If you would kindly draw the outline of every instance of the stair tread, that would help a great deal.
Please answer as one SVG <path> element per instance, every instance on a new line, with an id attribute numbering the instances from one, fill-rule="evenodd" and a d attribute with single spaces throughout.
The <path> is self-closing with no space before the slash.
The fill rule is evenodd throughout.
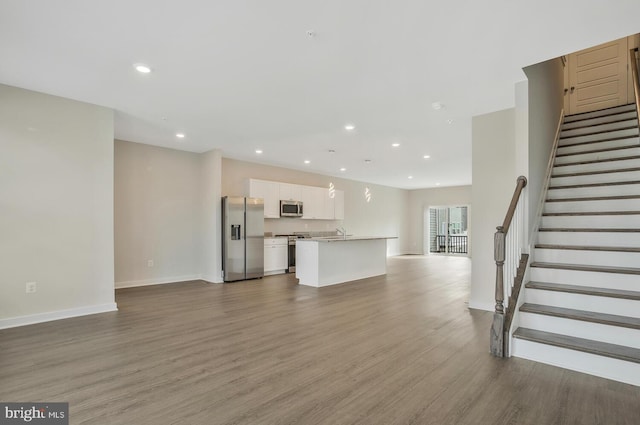
<path id="1" fill-rule="evenodd" d="M 565 115 L 565 119 L 570 118 L 574 118 L 585 115 L 608 110 L 612 110 L 612 113 L 599 116 L 601 117 L 614 115 L 619 113 L 628 112 L 632 112 L 634 109 L 635 103 L 627 103 L 629 104 L 620 105 L 604 108 L 592 111 L 569 114 Z M 620 109 L 622 112 L 613 112 L 616 109 Z M 589 119 L 591 118 L 586 118 Z M 573 120 L 576 121 L 578 120 Z"/>
<path id="2" fill-rule="evenodd" d="M 640 329 L 640 318 L 600 313 L 591 311 L 574 309 L 536 304 L 525 303 L 518 309 L 522 312 L 532 313 L 583 321 L 635 329 Z"/>
<path id="3" fill-rule="evenodd" d="M 637 114 L 633 111 L 623 111 L 618 113 L 597 117 L 587 118 L 583 120 L 578 120 L 567 122 L 563 122 L 561 130 L 564 131 L 569 131 L 586 128 L 599 126 L 604 125 L 616 124 L 628 121 L 632 121 L 637 120 Z M 593 123 L 583 123 L 589 121 L 594 121 L 603 119 L 606 118 L 610 118 L 612 120 Z M 625 115 L 633 115 L 628 117 L 622 117 Z M 573 127 L 569 128 L 564 128 L 568 125 Z M 572 126 L 574 124 L 582 124 L 580 125 Z"/>
<path id="4" fill-rule="evenodd" d="M 569 131 L 586 128 L 603 126 L 604 125 L 618 124 L 619 123 L 628 122 L 637 120 L 637 117 L 625 118 L 615 117 L 615 115 L 621 115 L 630 113 L 632 111 L 626 111 L 626 112 L 615 114 L 609 115 L 609 117 L 613 117 L 614 119 L 610 121 L 589 124 L 575 127 L 567 129 L 562 128 L 562 131 Z M 574 121 L 566 124 L 571 124 L 575 122 L 580 122 L 578 121 Z M 596 118 L 602 118 L 601 116 Z M 593 119 L 595 118 L 590 118 Z"/>
<path id="5" fill-rule="evenodd" d="M 631 125 L 629 126 L 607 130 L 602 130 L 576 135 L 560 137 L 559 141 L 560 140 L 562 140 L 573 139 L 573 138 L 589 136 L 603 134 L 636 129 L 639 127 L 636 125 Z"/>
<path id="6" fill-rule="evenodd" d="M 606 216 L 629 215 L 640 215 L 640 211 L 596 211 L 592 212 L 556 212 L 550 213 L 546 212 L 541 215 L 545 216 Z"/>
<path id="7" fill-rule="evenodd" d="M 640 349 L 581 338 L 547 332 L 525 328 L 517 328 L 513 335 L 516 338 L 574 350 L 636 363 L 640 363 Z"/>
<path id="8" fill-rule="evenodd" d="M 631 139 L 637 139 L 640 135 L 627 135 L 623 136 L 619 136 L 602 139 L 572 143 L 562 145 L 560 144 L 558 145 L 558 149 L 572 147 L 576 146 L 580 146 L 598 143 L 615 141 Z"/>
<path id="9" fill-rule="evenodd" d="M 640 253 L 640 248 L 632 247 L 620 247 L 598 246 L 591 246 L 569 245 L 545 244 L 536 244 L 534 248 L 543 249 L 573 250 L 596 251 L 606 251 L 621 252 L 636 253 Z"/>
<path id="10" fill-rule="evenodd" d="M 640 233 L 640 228 L 552 228 L 539 228 L 539 232 L 582 232 L 586 233 L 591 232 L 620 233 Z"/>
<path id="11" fill-rule="evenodd" d="M 614 186 L 625 185 L 629 185 L 640 184 L 640 180 L 632 180 L 630 181 L 615 182 L 593 183 L 569 185 L 552 186 L 548 188 L 549 190 L 566 189 L 582 188 L 593 187 Z"/>
<path id="12" fill-rule="evenodd" d="M 574 264 L 556 263 L 534 262 L 530 266 L 532 267 L 558 269 L 578 271 L 599 272 L 604 273 L 627 274 L 640 275 L 640 268 L 618 267 L 599 266 Z"/>
<path id="13" fill-rule="evenodd" d="M 547 199 L 546 202 L 568 202 L 591 201 L 619 200 L 640 199 L 640 195 L 616 195 L 612 196 L 601 196 L 583 197 L 563 198 L 559 198 Z"/>
<path id="14" fill-rule="evenodd" d="M 556 154 L 556 158 L 562 157 L 566 157 L 578 155 L 598 153 L 610 152 L 614 151 L 632 149 L 636 149 L 640 148 L 640 145 L 633 145 L 631 146 L 621 146 L 609 148 L 595 149 L 586 151 L 566 153 L 560 153 Z"/>
<path id="15" fill-rule="evenodd" d="M 526 288 L 545 290 L 578 294 L 598 296 L 635 300 L 640 301 L 640 292 L 616 289 L 575 285 L 562 284 L 543 282 L 532 282 L 525 283 Z"/>
<path id="16" fill-rule="evenodd" d="M 574 177 L 590 175 L 617 173 L 640 171 L 640 167 L 632 167 L 630 168 L 613 169 L 605 170 L 601 170 L 581 172 L 576 173 L 558 174 L 552 174 L 551 178 L 570 177 Z"/>
<path id="17" fill-rule="evenodd" d="M 583 165 L 596 164 L 601 163 L 621 161 L 629 160 L 640 159 L 640 155 L 629 155 L 631 156 L 620 157 L 608 158 L 591 160 L 571 162 L 572 163 L 554 164 L 554 168 L 570 166 Z"/>

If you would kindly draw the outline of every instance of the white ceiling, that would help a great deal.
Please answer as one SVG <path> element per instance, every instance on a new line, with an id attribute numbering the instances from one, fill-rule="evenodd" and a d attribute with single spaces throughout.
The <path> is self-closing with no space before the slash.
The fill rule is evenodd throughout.
<path id="1" fill-rule="evenodd" d="M 514 106 L 513 84 L 524 79 L 522 67 L 640 31 L 640 0 L 557 0 L 527 1 L 501 0 L 448 2 L 423 0 L 270 0 L 192 0 L 170 1 L 146 0 L 1 0 L 0 5 L 0 83 L 7 84 L 110 107 L 116 111 L 116 138 L 195 152 L 220 149 L 224 156 L 403 188 L 463 185 L 471 183 L 471 116 Z M 154 71 L 145 76 L 134 70 L 133 63 L 147 63 Z M 439 101 L 446 107 L 436 112 L 430 105 Z M 345 123 L 356 124 L 355 132 L 344 131 Z M 187 134 L 182 141 L 175 137 L 177 131 Z"/>

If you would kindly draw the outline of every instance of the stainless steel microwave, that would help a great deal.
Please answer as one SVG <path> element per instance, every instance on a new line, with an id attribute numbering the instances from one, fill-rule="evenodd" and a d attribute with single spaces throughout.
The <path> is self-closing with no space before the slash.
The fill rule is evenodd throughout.
<path id="1" fill-rule="evenodd" d="M 280 203 L 280 217 L 303 217 L 303 204 L 301 201 L 281 200 Z"/>

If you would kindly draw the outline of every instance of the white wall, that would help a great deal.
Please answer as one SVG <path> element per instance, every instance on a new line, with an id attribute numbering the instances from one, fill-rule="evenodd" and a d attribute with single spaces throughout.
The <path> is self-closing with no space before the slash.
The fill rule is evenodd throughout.
<path id="1" fill-rule="evenodd" d="M 115 276 L 116 288 L 196 279 L 200 278 L 201 230 L 200 155 L 192 153 L 142 144 L 115 140 Z M 149 260 L 153 261 L 153 268 L 148 265 Z"/>
<path id="2" fill-rule="evenodd" d="M 471 204 L 473 208 L 471 219 L 473 234 L 471 241 L 473 256 L 471 289 L 469 307 L 493 311 L 495 302 L 494 296 L 495 280 L 495 263 L 493 257 L 493 237 L 497 226 L 502 224 L 516 184 L 515 109 L 508 109 L 472 118 L 472 182 Z"/>
<path id="3" fill-rule="evenodd" d="M 441 206 L 469 206 L 468 213 L 470 218 L 473 213 L 471 206 L 472 186 L 459 186 L 455 187 L 451 187 L 411 190 L 409 193 L 409 216 L 410 236 L 409 245 L 411 254 L 428 254 L 428 248 L 425 252 L 423 245 L 424 225 L 424 210 L 430 207 Z M 469 240 L 471 240 L 472 234 L 471 224 L 469 221 L 468 226 L 468 232 Z M 469 248 L 469 256 L 472 252 Z"/>
<path id="4" fill-rule="evenodd" d="M 561 58 L 557 58 L 524 68 L 524 71 L 528 78 L 528 130 L 529 134 L 528 147 L 528 185 L 527 189 L 529 217 L 529 230 L 533 229 L 536 225 L 547 168 L 557 129 L 563 108 L 564 73 Z"/>
<path id="5" fill-rule="evenodd" d="M 200 168 L 201 174 L 200 179 L 201 187 L 200 191 L 201 203 L 201 239 L 200 268 L 202 277 L 205 281 L 218 283 L 223 281 L 221 270 L 222 266 L 221 252 L 222 248 L 221 221 L 222 213 L 221 209 L 222 159 L 220 150 L 213 150 L 200 155 Z"/>
<path id="6" fill-rule="evenodd" d="M 222 196 L 246 196 L 246 180 L 252 178 L 328 188 L 330 182 L 334 182 L 336 189 L 345 191 L 345 221 L 285 219 L 265 219 L 265 231 L 271 231 L 275 234 L 299 231 L 333 231 L 338 226 L 344 226 L 349 234 L 381 236 L 397 236 L 398 239 L 388 241 L 388 255 L 397 255 L 409 252 L 408 245 L 410 231 L 408 221 L 409 191 L 305 172 L 224 158 L 222 162 Z M 371 202 L 367 203 L 364 196 L 365 187 L 369 187 L 372 193 Z"/>
<path id="7" fill-rule="evenodd" d="M 0 328 L 117 309 L 114 297 L 113 190 L 113 113 L 110 109 L 0 84 Z M 25 282 L 37 282 L 37 293 L 25 294 Z"/>

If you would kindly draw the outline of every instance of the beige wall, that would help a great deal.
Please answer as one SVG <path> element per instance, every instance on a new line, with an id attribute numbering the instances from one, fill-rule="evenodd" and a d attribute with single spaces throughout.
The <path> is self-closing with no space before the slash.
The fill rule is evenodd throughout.
<path id="1" fill-rule="evenodd" d="M 508 109 L 472 118 L 472 182 L 471 204 L 473 208 L 471 216 L 471 226 L 473 230 L 471 241 L 473 256 L 471 289 L 469 307 L 490 310 L 494 309 L 495 265 L 493 258 L 493 236 L 497 226 L 502 223 L 516 184 L 515 145 L 515 109 Z"/>
<path id="2" fill-rule="evenodd" d="M 0 86 L 0 328 L 115 309 L 113 257 L 113 112 L 105 108 L 8 86 Z M 25 282 L 37 282 L 37 293 L 25 294 Z"/>
<path id="3" fill-rule="evenodd" d="M 426 251 L 423 246 L 424 224 L 424 211 L 430 207 L 443 206 L 470 206 L 471 204 L 471 186 L 458 186 L 456 187 L 435 188 L 427 189 L 413 190 L 409 192 L 410 234 L 410 253 L 415 254 L 428 254 L 428 246 Z M 468 234 L 470 240 L 471 238 L 471 223 L 469 222 L 469 229 Z M 470 218 L 473 213 L 472 207 L 468 208 Z M 469 256 L 471 252 L 469 248 Z"/>
<path id="4" fill-rule="evenodd" d="M 409 252 L 408 244 L 410 231 L 408 221 L 409 191 L 305 172 L 224 158 L 222 162 L 222 196 L 246 196 L 247 179 L 252 178 L 328 188 L 329 183 L 333 182 L 336 189 L 345 191 L 345 219 L 340 221 L 287 219 L 266 219 L 265 224 L 265 231 L 271 231 L 275 233 L 287 233 L 297 231 L 333 231 L 338 226 L 344 226 L 349 234 L 383 236 L 397 236 L 397 240 L 388 240 L 388 255 L 396 255 Z M 372 193 L 371 202 L 367 203 L 364 197 L 365 187 L 369 187 Z"/>
<path id="5" fill-rule="evenodd" d="M 201 222 L 201 192 L 200 155 L 182 151 L 117 140 L 115 144 L 115 277 L 116 287 L 121 287 L 195 279 L 200 278 Z M 148 260 L 153 260 L 153 267 L 149 267 Z"/>

